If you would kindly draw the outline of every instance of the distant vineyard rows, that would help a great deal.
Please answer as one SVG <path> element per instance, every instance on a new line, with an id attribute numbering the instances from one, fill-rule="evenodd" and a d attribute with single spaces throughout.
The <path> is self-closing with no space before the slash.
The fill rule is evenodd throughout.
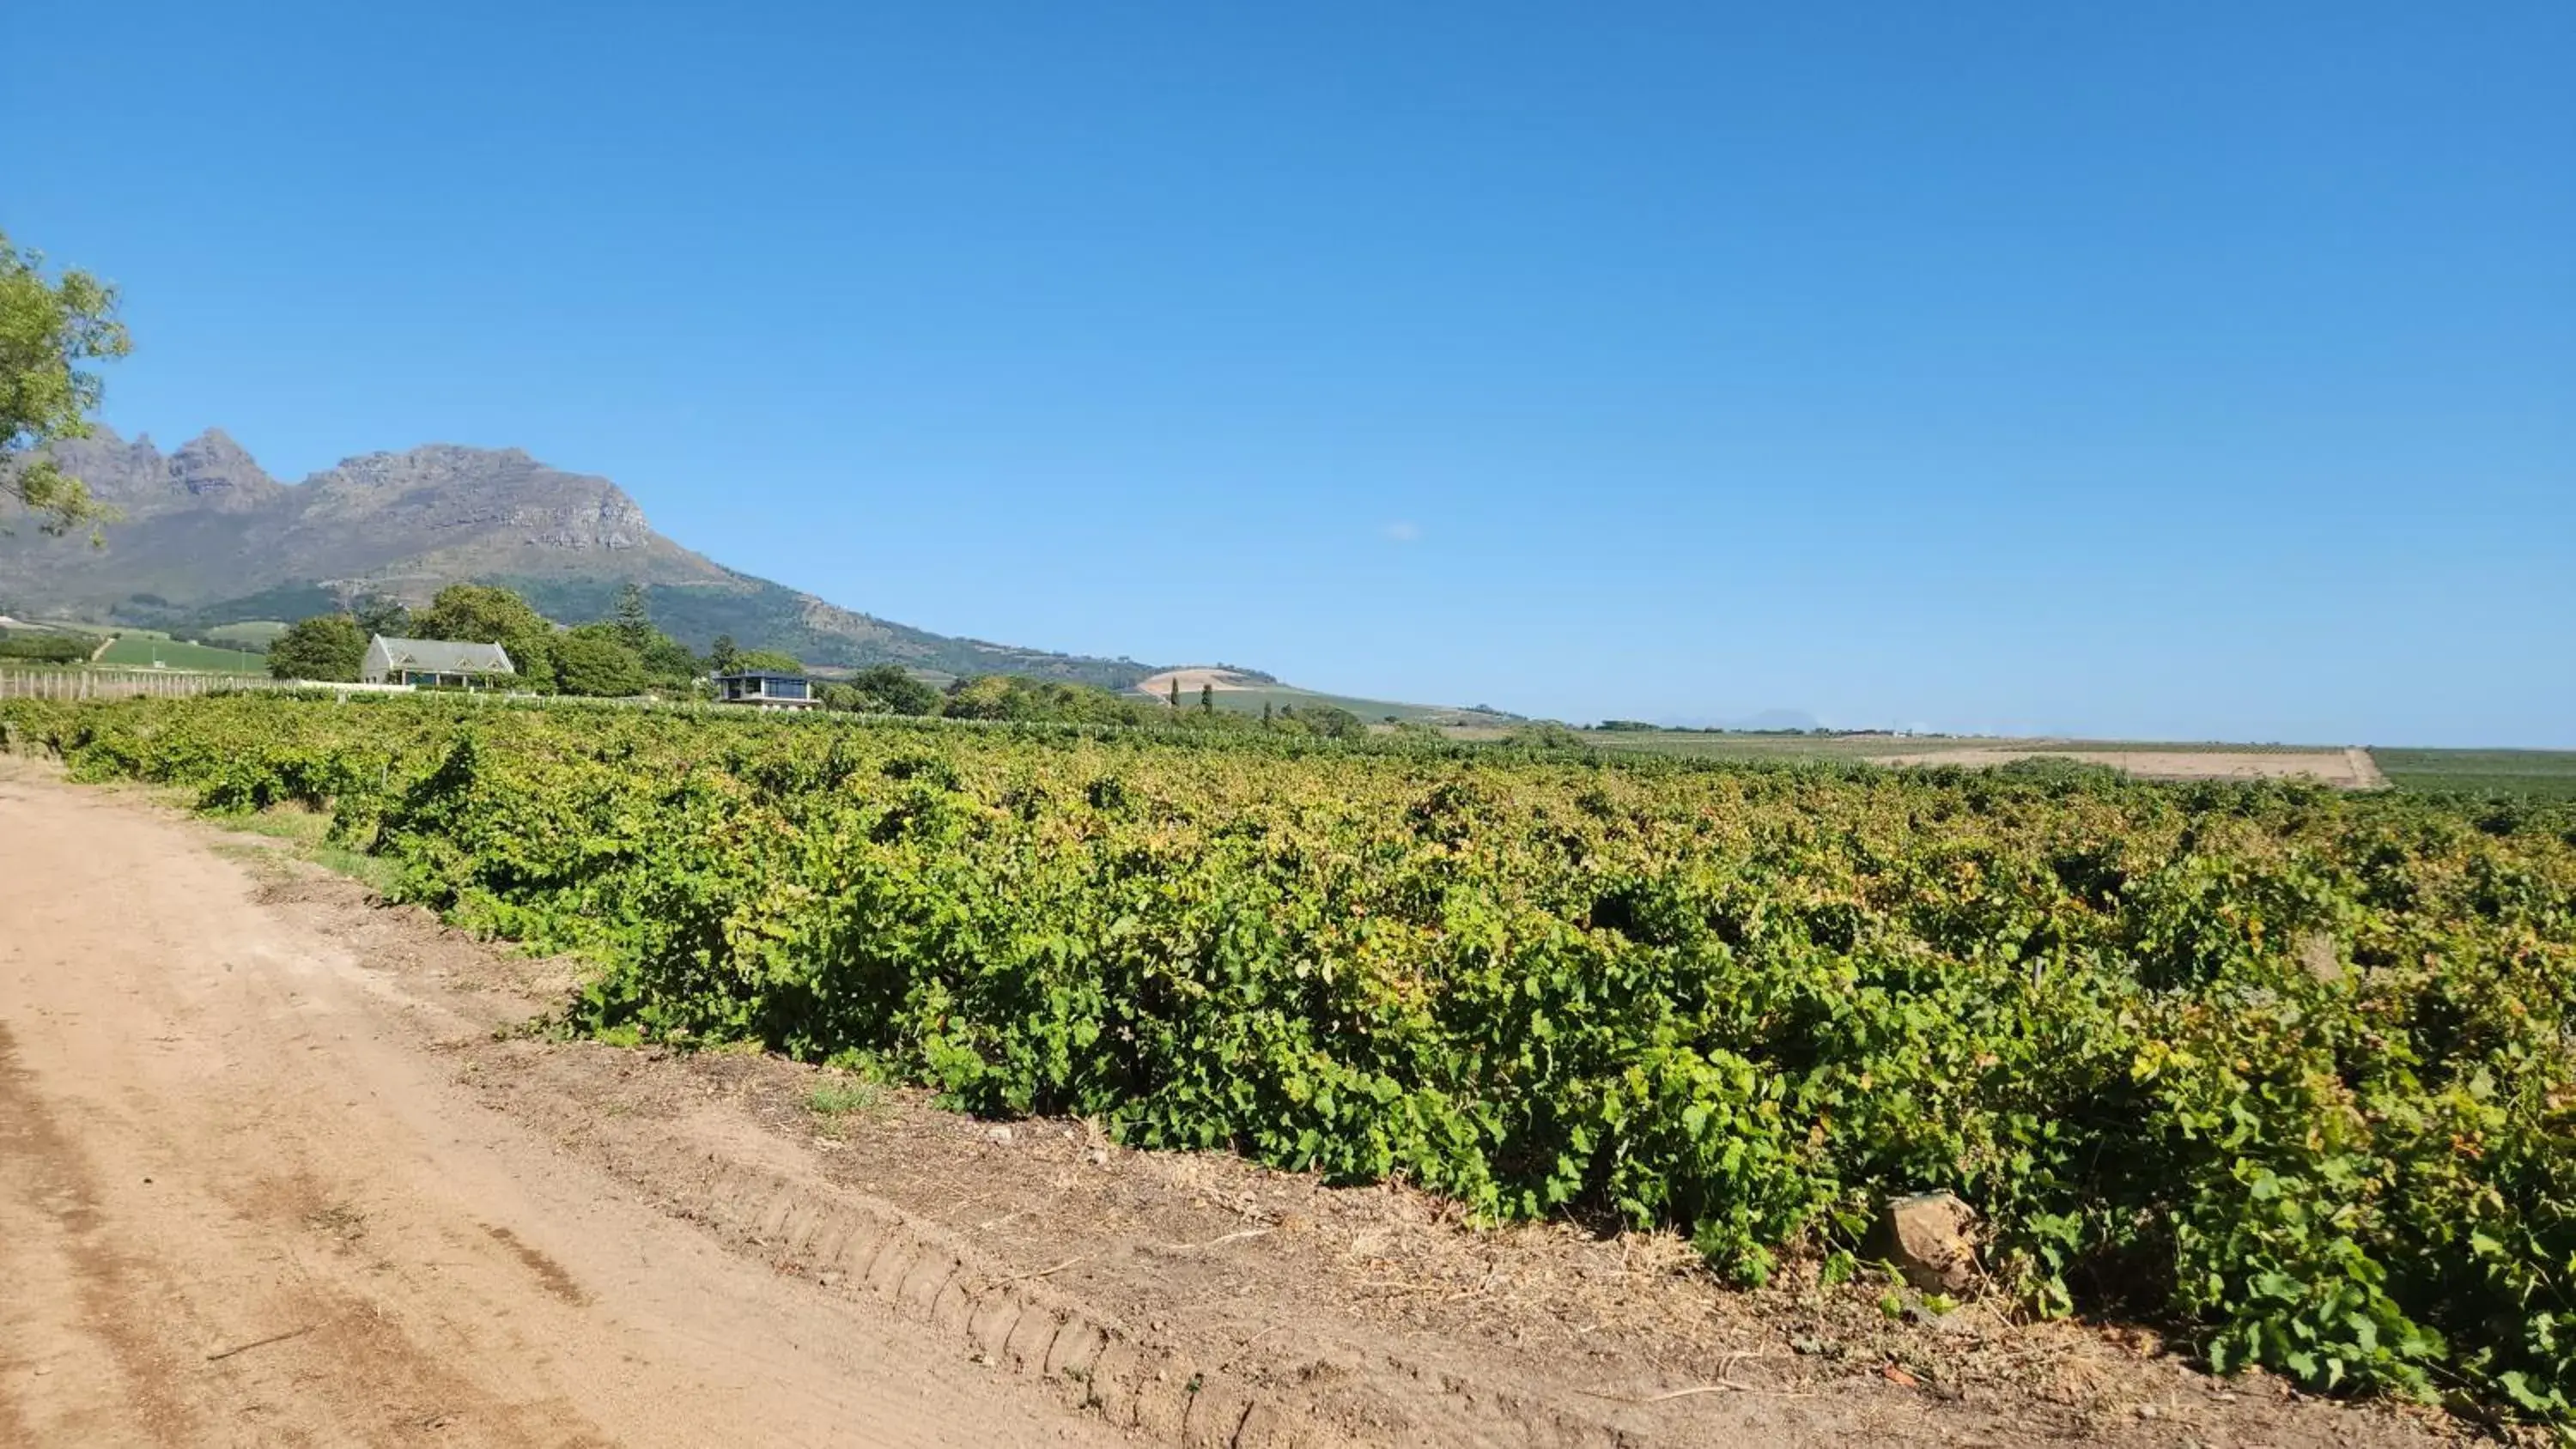
<path id="1" fill-rule="evenodd" d="M 571 1019 L 611 1040 L 739 1042 L 928 1083 L 979 1113 L 1088 1113 L 1142 1147 L 1216 1147 L 1350 1181 L 1403 1175 L 1497 1219 L 1567 1213 L 1682 1229 L 1723 1274 L 1758 1280 L 1793 1253 L 1843 1268 L 1885 1195 L 1945 1187 L 1983 1213 L 1997 1287 L 2044 1312 L 2103 1308 L 2189 1326 L 2218 1368 L 2259 1362 L 2319 1388 L 2457 1396 L 2559 1419 L 2576 1391 L 2576 809 L 2343 796 L 2299 785 L 2153 786 L 2101 777 L 1587 763 L 1527 756 L 600 711 L 463 710 L 445 701 L 244 699 L 0 705 L 23 742 L 61 751 L 80 775 L 184 785 L 210 811 L 298 802 L 333 811 L 338 838 L 397 869 L 400 892 L 471 928 L 599 965 Z"/>

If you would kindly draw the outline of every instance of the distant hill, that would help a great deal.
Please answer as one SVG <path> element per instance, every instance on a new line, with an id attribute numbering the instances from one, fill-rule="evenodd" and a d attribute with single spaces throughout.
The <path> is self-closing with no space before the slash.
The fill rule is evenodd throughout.
<path id="1" fill-rule="evenodd" d="M 1156 673 L 1134 685 L 1133 693 L 1158 700 L 1167 700 L 1176 684 L 1185 706 L 1196 705 L 1203 687 L 1211 690 L 1210 702 L 1227 711 L 1260 714 L 1266 705 L 1274 709 L 1327 706 L 1345 709 L 1371 723 L 1389 719 L 1446 726 L 1497 726 L 1511 724 L 1522 717 L 1482 706 L 1464 707 L 1426 705 L 1337 695 L 1287 685 L 1261 671 L 1221 666 L 1183 666 Z"/>
<path id="2" fill-rule="evenodd" d="M 817 665 L 860 666 L 885 662 L 950 674 L 1005 672 L 1127 688 L 1154 671 L 1136 660 L 1062 654 L 944 635 L 871 616 L 724 566 L 655 532 L 634 500 L 607 478 L 561 471 L 520 452 L 440 444 L 352 458 L 296 484 L 278 482 L 221 430 L 211 430 L 165 456 L 146 436 L 128 441 L 103 428 L 96 437 L 56 447 L 62 465 L 125 515 L 93 550 L 84 536 L 49 539 L 26 527 L 0 539 L 0 607 L 22 615 L 64 614 L 108 623 L 200 629 L 245 620 L 290 620 L 329 610 L 365 591 L 421 602 L 452 581 L 498 583 L 522 592 L 548 617 L 575 622 L 605 616 L 622 584 L 643 584 L 658 624 L 699 649 L 726 633 L 744 647 L 785 650 Z"/>

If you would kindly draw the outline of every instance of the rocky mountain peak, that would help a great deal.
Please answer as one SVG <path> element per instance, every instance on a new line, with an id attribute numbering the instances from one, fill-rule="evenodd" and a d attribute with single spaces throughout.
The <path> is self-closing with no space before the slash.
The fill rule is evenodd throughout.
<path id="1" fill-rule="evenodd" d="M 210 429 L 184 445 L 167 460 L 166 471 L 172 486 L 200 499 L 220 504 L 235 500 L 262 501 L 282 486 L 262 470 L 246 449 L 220 429 Z"/>
<path id="2" fill-rule="evenodd" d="M 211 429 L 165 456 L 147 436 L 127 440 L 103 426 L 91 437 L 54 444 L 55 459 L 124 515 L 104 531 L 104 548 L 26 528 L 0 534 L 0 590 L 13 606 L 158 625 L 306 618 L 361 588 L 421 601 L 452 581 L 498 582 L 520 590 L 548 614 L 567 621 L 602 617 L 628 582 L 645 585 L 663 626 L 697 644 L 730 633 L 749 647 L 784 649 L 819 664 L 897 663 L 955 674 L 1012 672 L 1126 687 L 1153 671 L 1133 661 L 1060 655 L 943 636 L 860 614 L 717 563 L 654 532 L 634 499 L 607 478 L 550 467 L 524 451 L 441 444 L 355 456 L 293 485 L 276 482 L 229 434 Z"/>
<path id="3" fill-rule="evenodd" d="M 372 453 L 349 458 L 307 481 L 315 516 L 334 518 L 381 517 L 404 529 L 426 529 L 451 538 L 485 531 L 518 547 L 550 552 L 619 551 L 645 547 L 654 537 L 639 505 L 609 479 L 551 468 L 519 448 L 489 449 L 433 442 L 401 452 Z"/>
<path id="4" fill-rule="evenodd" d="M 458 482 L 480 483 L 501 479 L 513 480 L 533 472 L 551 472 L 522 449 L 489 449 L 434 442 L 399 452 L 377 452 L 350 457 L 309 481 L 321 485 L 368 489 L 433 487 Z"/>

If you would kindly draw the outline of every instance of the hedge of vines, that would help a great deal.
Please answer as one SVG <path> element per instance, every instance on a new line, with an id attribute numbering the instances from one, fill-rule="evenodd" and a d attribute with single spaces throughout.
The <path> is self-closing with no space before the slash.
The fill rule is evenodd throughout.
<path id="1" fill-rule="evenodd" d="M 1996 1286 L 2048 1311 L 2100 1308 L 2189 1326 L 2217 1368 L 2262 1363 L 2316 1387 L 2456 1397 L 2552 1420 L 2576 1397 L 2576 809 L 2338 794 L 2292 785 L 2151 786 L 2104 777 L 1664 765 L 1453 750 L 1386 751 L 1094 734 L 273 696 L 0 707 L 25 746 L 58 750 L 79 775 L 184 785 L 211 811 L 303 801 L 399 871 L 399 892 L 472 929 L 598 963 L 573 1020 L 611 1039 L 761 1045 L 929 1083 L 978 1113 L 1087 1113 L 1141 1147 L 1217 1147 L 1350 1181 L 1401 1175 L 1497 1219 L 1563 1213 L 1680 1228 L 1723 1274 L 1758 1281 L 1787 1256 L 1852 1249 L 1884 1195 L 1946 1187 L 1982 1212 Z"/>

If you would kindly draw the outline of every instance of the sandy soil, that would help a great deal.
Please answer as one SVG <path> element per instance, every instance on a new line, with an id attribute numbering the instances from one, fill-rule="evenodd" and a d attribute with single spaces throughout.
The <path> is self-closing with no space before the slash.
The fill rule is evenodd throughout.
<path id="1" fill-rule="evenodd" d="M 252 879 L 175 823 L 8 768 L 0 778 L 0 1444 L 34 1446 L 297 1444 L 581 1445 L 1086 1443 L 1113 1435 L 932 1346 L 873 1301 L 834 1296 L 730 1253 L 461 1090 L 433 1042 L 487 1029 L 256 904 Z"/>
<path id="2" fill-rule="evenodd" d="M 1875 1443 L 2398 1446 L 2454 1436 L 2438 1416 L 2300 1398 L 2269 1379 L 2210 1380 L 2133 1328 L 2018 1323 L 1996 1306 L 1883 1314 L 1879 1285 L 1826 1288 L 1797 1273 L 1755 1294 L 1720 1289 L 1673 1237 L 1564 1222 L 1484 1231 L 1404 1187 L 1339 1189 L 1225 1156 L 1131 1153 L 1079 1122 L 982 1123 L 939 1110 L 916 1093 L 846 1084 L 836 1111 L 814 1109 L 817 1072 L 768 1058 L 620 1050 L 515 1029 L 567 989 L 571 970 L 480 945 L 262 841 L 0 759 L 0 1286 L 0 1444 L 386 1444 L 1033 1443 L 1674 1445 Z"/>
<path id="3" fill-rule="evenodd" d="M 1884 765 L 1953 765 L 1967 767 L 1993 766 L 2036 757 L 2063 758 L 2110 766 L 2142 778 L 2172 780 L 2290 778 L 2311 778 L 2345 789 L 2384 789 L 2387 783 L 2366 750 L 2270 751 L 2093 751 L 2036 746 L 2027 748 L 1975 747 L 1870 756 L 1871 762 Z"/>

